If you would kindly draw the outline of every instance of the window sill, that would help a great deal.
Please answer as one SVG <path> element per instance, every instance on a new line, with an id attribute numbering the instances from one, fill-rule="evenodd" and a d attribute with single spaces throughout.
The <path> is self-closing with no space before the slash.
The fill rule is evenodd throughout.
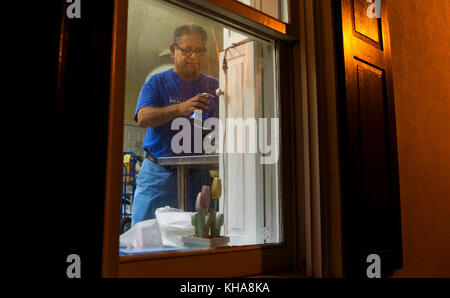
<path id="1" fill-rule="evenodd" d="M 162 252 L 139 255 L 123 256 L 119 257 L 118 271 L 118 277 L 147 278 L 232 278 L 290 270 L 292 267 L 292 248 L 284 244 L 270 244 L 266 245 L 253 245 L 225 247 L 201 250 Z"/>
<path id="2" fill-rule="evenodd" d="M 262 245 L 255 245 L 233 246 L 223 247 L 204 249 L 180 250 L 172 251 L 167 252 L 167 251 L 158 252 L 142 254 L 119 256 L 119 263 L 135 262 L 159 259 L 175 258 L 195 256 L 199 256 L 217 254 L 223 254 L 239 252 L 250 251 L 266 250 L 273 249 L 281 249 L 286 246 L 283 244 L 266 244 Z"/>

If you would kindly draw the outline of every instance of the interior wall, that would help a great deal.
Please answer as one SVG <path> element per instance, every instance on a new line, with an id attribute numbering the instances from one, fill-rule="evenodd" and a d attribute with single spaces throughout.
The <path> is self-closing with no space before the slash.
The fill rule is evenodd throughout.
<path id="1" fill-rule="evenodd" d="M 127 63 L 126 86 L 125 113 L 125 122 L 131 124 L 135 123 L 133 119 L 138 97 L 146 78 L 152 70 L 164 64 L 171 64 L 173 62 L 169 55 L 169 47 L 172 42 L 173 34 L 174 29 L 182 24 L 191 23 L 195 23 L 202 26 L 208 32 L 207 54 L 204 65 L 201 71 L 206 74 L 218 78 L 218 57 L 217 48 L 222 49 L 223 29 L 203 18 L 195 17 L 191 14 L 157 1 L 149 0 L 134 0 L 129 2 L 127 37 Z"/>
<path id="2" fill-rule="evenodd" d="M 450 191 L 450 35 L 450 28 L 448 20 L 450 13 L 450 1 L 434 0 L 396 0 L 387 2 L 390 26 L 397 129 L 402 221 L 404 268 L 394 273 L 395 277 L 450 277 Z"/>
<path id="3" fill-rule="evenodd" d="M 130 0 L 128 11 L 126 75 L 126 85 L 124 113 L 124 133 L 123 152 L 133 152 L 140 156 L 144 155 L 142 148 L 146 128 L 140 128 L 134 120 L 134 115 L 138 99 L 142 86 L 149 75 L 160 72 L 172 67 L 173 63 L 169 48 L 172 42 L 174 29 L 182 24 L 195 23 L 202 26 L 208 34 L 207 51 L 204 64 L 201 71 L 206 74 L 218 78 L 218 50 L 222 50 L 223 44 L 223 28 L 200 17 L 196 17 L 189 13 L 161 2 L 152 0 Z"/>

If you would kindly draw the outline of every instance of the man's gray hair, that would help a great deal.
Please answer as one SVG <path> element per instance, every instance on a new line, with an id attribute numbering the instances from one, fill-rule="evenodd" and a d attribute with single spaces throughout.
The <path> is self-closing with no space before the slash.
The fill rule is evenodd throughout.
<path id="1" fill-rule="evenodd" d="M 179 40 L 181 36 L 191 34 L 195 34 L 201 37 L 204 43 L 206 44 L 207 40 L 207 34 L 205 30 L 201 26 L 194 24 L 186 24 L 180 26 L 176 28 L 173 34 L 173 43 L 178 45 Z"/>

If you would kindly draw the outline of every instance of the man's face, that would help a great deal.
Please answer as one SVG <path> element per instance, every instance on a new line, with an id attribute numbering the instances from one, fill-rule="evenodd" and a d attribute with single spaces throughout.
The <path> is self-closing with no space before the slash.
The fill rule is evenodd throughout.
<path id="1" fill-rule="evenodd" d="M 170 48 L 171 52 L 171 56 L 174 60 L 175 68 L 181 73 L 185 75 L 192 76 L 198 76 L 203 63 L 204 57 L 200 52 L 205 49 L 205 45 L 202 39 L 199 35 L 193 34 L 188 34 L 180 37 L 177 45 L 172 44 Z M 192 53 L 185 54 L 190 51 Z"/>

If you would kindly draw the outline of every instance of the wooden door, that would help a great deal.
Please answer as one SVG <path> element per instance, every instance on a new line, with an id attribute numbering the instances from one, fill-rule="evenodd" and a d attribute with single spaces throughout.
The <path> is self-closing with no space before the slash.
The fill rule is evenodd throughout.
<path id="1" fill-rule="evenodd" d="M 367 255 L 378 254 L 381 260 L 381 272 L 387 274 L 402 267 L 402 247 L 396 135 L 395 114 L 391 68 L 389 27 L 384 0 L 381 4 L 381 18 L 372 17 L 379 14 L 375 5 L 365 0 L 341 0 L 338 10 L 338 22 L 342 22 L 342 30 L 340 38 L 344 64 L 341 69 L 341 75 L 346 78 L 342 82 L 343 90 L 341 115 L 343 120 L 343 162 L 344 178 L 343 182 L 344 236 L 344 248 L 345 270 L 348 276 L 365 277 L 368 266 Z"/>
<path id="2" fill-rule="evenodd" d="M 233 125 L 228 126 L 232 121 L 236 121 L 260 118 L 261 113 L 260 104 L 261 80 L 257 78 L 261 71 L 261 64 L 255 62 L 255 58 L 262 55 L 254 55 L 259 48 L 257 43 L 250 41 L 239 46 L 229 49 L 226 53 L 227 70 L 223 71 L 223 66 L 221 62 L 220 77 L 220 89 L 225 92 L 220 103 L 219 116 L 224 126 L 225 134 L 223 139 L 224 143 L 223 153 L 220 154 L 219 165 L 221 178 L 224 183 L 224 193 L 220 201 L 221 211 L 225 213 L 224 226 L 225 232 L 230 238 L 230 244 L 239 245 L 263 243 L 261 231 L 263 215 L 262 204 L 263 195 L 261 189 L 263 180 L 259 154 L 250 152 L 247 146 L 242 154 L 238 152 L 238 142 L 244 141 L 244 145 L 249 140 L 248 135 L 245 140 L 240 139 Z M 224 61 L 225 51 L 220 53 L 220 62 Z M 256 138 L 252 141 L 256 143 Z"/>

